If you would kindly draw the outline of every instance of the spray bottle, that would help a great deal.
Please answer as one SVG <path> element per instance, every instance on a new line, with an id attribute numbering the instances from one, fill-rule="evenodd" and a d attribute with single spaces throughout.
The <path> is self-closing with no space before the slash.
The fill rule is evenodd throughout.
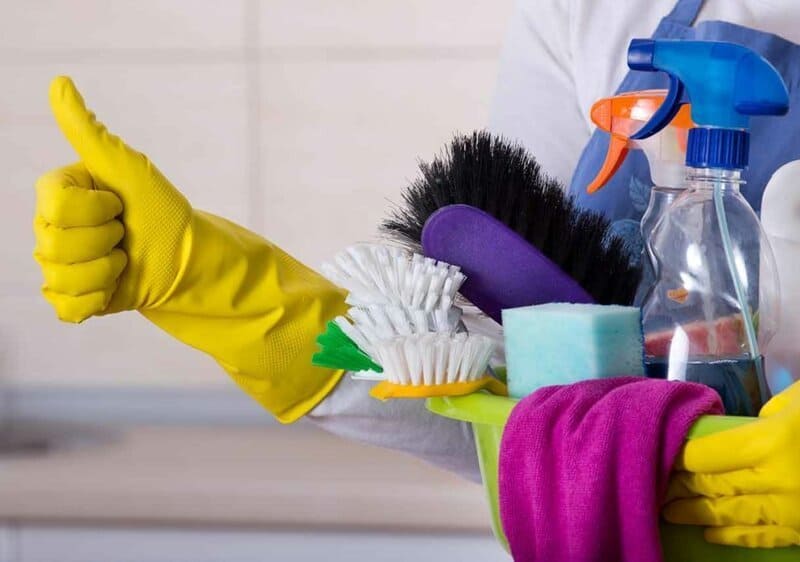
<path id="1" fill-rule="evenodd" d="M 772 251 L 757 217 L 740 192 L 742 170 L 747 167 L 749 150 L 749 117 L 757 115 L 784 115 L 788 110 L 788 92 L 779 72 L 764 59 L 749 49 L 732 43 L 635 39 L 629 45 L 628 64 L 632 70 L 667 72 L 671 83 L 664 101 L 650 121 L 632 136 L 633 141 L 649 137 L 668 125 L 680 107 L 684 87 L 692 103 L 690 116 L 697 125 L 689 130 L 686 159 L 686 190 L 666 209 L 651 234 L 651 249 L 655 263 L 656 280 L 644 301 L 642 313 L 645 336 L 645 360 L 647 376 L 704 383 L 719 392 L 728 415 L 756 415 L 770 394 L 764 375 L 763 350 L 777 329 L 779 293 L 777 269 Z"/>
<path id="2" fill-rule="evenodd" d="M 666 209 L 684 189 L 685 171 L 685 159 L 688 131 L 695 124 L 691 121 L 690 106 L 683 104 L 668 126 L 659 133 L 644 139 L 632 140 L 631 136 L 652 118 L 667 96 L 667 90 L 644 90 L 624 93 L 599 100 L 592 106 L 590 117 L 598 128 L 611 134 L 605 160 L 597 175 L 586 187 L 589 195 L 600 190 L 618 170 L 630 150 L 642 150 L 647 158 L 653 183 L 647 207 L 641 220 L 641 231 L 644 249 L 642 278 L 633 304 L 640 305 L 654 282 L 654 271 L 650 247 L 650 239 L 654 227 Z"/>

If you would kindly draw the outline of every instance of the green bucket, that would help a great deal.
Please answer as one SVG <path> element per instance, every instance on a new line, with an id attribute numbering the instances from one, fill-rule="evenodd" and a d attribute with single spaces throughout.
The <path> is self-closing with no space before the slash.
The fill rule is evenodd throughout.
<path id="1" fill-rule="evenodd" d="M 430 398 L 427 402 L 428 409 L 438 415 L 472 423 L 483 481 L 491 509 L 493 530 L 496 537 L 508 551 L 508 545 L 499 519 L 498 502 L 498 457 L 503 428 L 517 400 L 481 392 L 461 397 Z M 705 562 L 719 560 L 730 562 L 798 562 L 800 558 L 800 547 L 768 549 L 750 549 L 715 545 L 705 542 L 702 528 L 661 523 L 662 545 L 666 562 Z M 717 416 L 703 416 L 692 427 L 688 437 L 690 439 L 717 432 L 751 422 L 753 418 Z"/>

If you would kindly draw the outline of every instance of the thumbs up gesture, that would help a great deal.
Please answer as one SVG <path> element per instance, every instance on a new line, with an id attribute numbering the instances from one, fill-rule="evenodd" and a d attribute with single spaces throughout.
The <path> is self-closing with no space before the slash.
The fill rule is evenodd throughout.
<path id="1" fill-rule="evenodd" d="M 342 291 L 262 237 L 220 217 L 191 208 L 187 200 L 147 158 L 110 133 L 86 108 L 82 98 L 69 78 L 57 77 L 50 86 L 50 104 L 60 129 L 81 160 L 77 163 L 46 174 L 38 180 L 35 222 L 36 246 L 34 254 L 42 269 L 44 280 L 43 292 L 61 320 L 78 323 L 92 316 L 134 309 L 179 340 L 212 356 L 247 393 L 284 423 L 294 421 L 310 410 L 334 388 L 344 373 L 313 368 L 310 359 L 316 348 L 315 337 L 324 331 L 327 322 L 347 310 Z"/>
<path id="2" fill-rule="evenodd" d="M 49 99 L 53 113 L 60 129 L 79 157 L 79 162 L 47 173 L 38 180 L 34 229 L 36 237 L 35 258 L 41 266 L 44 278 L 43 293 L 61 319 L 70 322 L 80 322 L 93 315 L 156 307 L 167 298 L 176 280 L 181 262 L 180 254 L 190 250 L 192 210 L 187 200 L 144 155 L 132 149 L 106 129 L 86 107 L 81 96 L 69 78 L 59 76 L 50 84 Z"/>

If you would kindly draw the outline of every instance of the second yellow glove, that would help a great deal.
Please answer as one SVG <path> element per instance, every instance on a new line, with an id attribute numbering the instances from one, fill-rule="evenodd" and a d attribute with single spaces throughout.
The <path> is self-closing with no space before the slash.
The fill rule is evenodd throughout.
<path id="1" fill-rule="evenodd" d="M 130 148 L 93 117 L 69 78 L 56 78 L 50 88 L 50 103 L 59 127 L 80 158 L 80 162 L 46 174 L 37 182 L 37 202 L 34 226 L 37 244 L 34 254 L 41 267 L 44 279 L 43 293 L 62 321 L 79 322 L 96 315 L 135 309 L 176 338 L 213 356 L 243 389 L 283 422 L 292 422 L 313 408 L 337 383 L 343 372 L 312 367 L 310 363 L 315 347 L 315 337 L 324 330 L 326 322 L 346 310 L 342 291 L 258 235 L 223 219 L 192 209 L 188 201 L 144 155 Z"/>
<path id="2" fill-rule="evenodd" d="M 665 518 L 671 523 L 706 526 L 705 536 L 709 542 L 739 546 L 765 548 L 800 545 L 800 381 L 773 398 L 763 407 L 758 420 L 740 427 L 688 441 L 678 459 L 668 495 L 668 502 L 663 512 Z"/>

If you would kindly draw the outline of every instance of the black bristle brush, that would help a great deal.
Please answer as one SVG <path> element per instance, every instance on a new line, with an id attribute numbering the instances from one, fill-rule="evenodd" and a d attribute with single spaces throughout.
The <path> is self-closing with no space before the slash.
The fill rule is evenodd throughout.
<path id="1" fill-rule="evenodd" d="M 523 148 L 484 131 L 455 137 L 446 149 L 429 163 L 420 162 L 420 176 L 403 192 L 403 202 L 381 226 L 382 231 L 403 244 L 438 259 L 462 266 L 469 279 L 461 293 L 482 310 L 499 321 L 500 309 L 552 301 L 628 305 L 632 303 L 642 272 L 633 264 L 625 240 L 612 234 L 609 222 L 601 214 L 580 209 L 559 182 L 547 176 L 533 157 Z M 444 251 L 436 251 L 436 241 L 447 239 Z M 508 279 L 505 286 L 493 286 L 497 278 Z M 535 293 L 531 293 L 531 282 L 537 285 Z M 470 270 L 468 263 L 479 264 Z M 567 286 L 574 280 L 575 288 Z"/>

